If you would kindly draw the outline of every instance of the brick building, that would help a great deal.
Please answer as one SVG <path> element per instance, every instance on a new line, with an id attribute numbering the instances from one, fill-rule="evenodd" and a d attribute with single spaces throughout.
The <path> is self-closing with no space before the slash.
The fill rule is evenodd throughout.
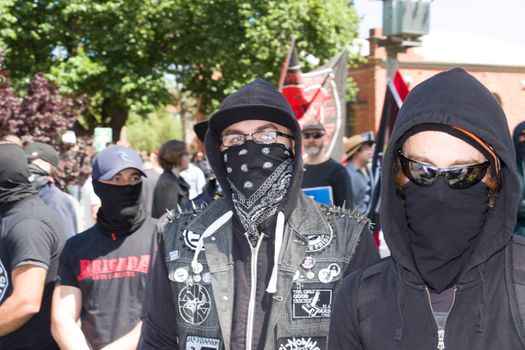
<path id="1" fill-rule="evenodd" d="M 398 55 L 400 71 L 410 89 L 435 74 L 458 66 L 462 67 L 484 84 L 500 101 L 507 116 L 511 132 L 516 125 L 525 119 L 525 47 L 517 46 L 513 44 L 459 32 L 432 33 L 423 38 L 422 47 L 409 49 L 406 53 Z M 372 29 L 370 32 L 368 62 L 349 69 L 349 74 L 355 81 L 359 89 L 357 100 L 349 105 L 349 113 L 351 117 L 347 134 L 353 132 L 357 133 L 378 129 L 386 86 L 386 49 L 376 46 L 374 38 L 381 38 L 381 29 Z"/>

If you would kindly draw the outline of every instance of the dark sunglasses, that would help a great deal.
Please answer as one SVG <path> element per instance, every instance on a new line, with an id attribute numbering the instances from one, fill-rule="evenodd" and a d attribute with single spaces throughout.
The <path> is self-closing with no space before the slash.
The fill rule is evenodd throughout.
<path id="1" fill-rule="evenodd" d="M 306 139 L 312 138 L 317 139 L 318 139 L 324 136 L 324 133 L 318 132 L 314 133 L 303 133 L 303 138 Z"/>
<path id="2" fill-rule="evenodd" d="M 402 172 L 412 182 L 420 186 L 428 187 L 432 186 L 438 177 L 442 175 L 451 189 L 465 189 L 473 186 L 482 180 L 490 164 L 489 160 L 479 164 L 459 166 L 455 166 L 447 168 L 439 168 L 422 163 L 408 158 L 399 150 L 398 155 L 400 162 Z"/>

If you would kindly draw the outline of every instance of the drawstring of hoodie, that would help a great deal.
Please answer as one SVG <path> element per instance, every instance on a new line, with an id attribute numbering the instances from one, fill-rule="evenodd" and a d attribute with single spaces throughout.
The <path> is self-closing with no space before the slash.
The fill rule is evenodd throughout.
<path id="1" fill-rule="evenodd" d="M 275 231 L 275 240 L 274 263 L 271 276 L 266 291 L 271 294 L 275 293 L 277 289 L 278 260 L 282 244 L 284 231 L 284 223 L 285 219 L 284 215 L 282 211 L 280 211 L 277 216 L 276 226 Z"/>
<path id="2" fill-rule="evenodd" d="M 403 293 L 401 273 L 398 266 L 400 265 L 396 264 L 397 273 L 399 277 L 397 280 L 396 287 L 397 291 L 396 296 L 397 304 L 399 319 L 395 329 L 394 338 L 395 340 L 400 342 L 402 339 L 404 328 L 403 305 L 404 291 Z"/>
<path id="3" fill-rule="evenodd" d="M 193 272 L 199 274 L 202 270 L 202 264 L 198 263 L 198 257 L 204 246 L 204 239 L 211 236 L 221 227 L 230 220 L 233 215 L 233 211 L 229 210 L 212 223 L 204 232 L 200 237 L 196 247 L 193 259 L 191 265 Z"/>
<path id="4" fill-rule="evenodd" d="M 485 279 L 479 265 L 477 267 L 478 272 L 480 276 L 481 286 L 481 294 L 479 304 L 478 318 L 478 322 L 476 326 L 476 332 L 481 333 L 483 332 L 484 311 L 485 309 L 486 304 L 485 287 Z"/>

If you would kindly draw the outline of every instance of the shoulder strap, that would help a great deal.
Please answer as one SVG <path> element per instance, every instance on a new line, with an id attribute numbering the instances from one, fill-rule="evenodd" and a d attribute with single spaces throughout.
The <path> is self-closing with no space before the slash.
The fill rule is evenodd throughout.
<path id="1" fill-rule="evenodd" d="M 376 298 L 376 291 L 380 281 L 379 277 L 386 267 L 385 259 L 361 272 L 358 285 L 356 305 L 358 320 L 358 327 L 361 341 L 365 349 L 369 349 L 372 348 L 373 331 L 373 311 Z"/>
<path id="2" fill-rule="evenodd" d="M 515 298 L 510 302 L 514 302 L 516 307 L 519 312 L 520 329 L 525 335 L 525 237 L 513 235 L 511 249 L 512 277 L 512 290 L 514 293 Z"/>

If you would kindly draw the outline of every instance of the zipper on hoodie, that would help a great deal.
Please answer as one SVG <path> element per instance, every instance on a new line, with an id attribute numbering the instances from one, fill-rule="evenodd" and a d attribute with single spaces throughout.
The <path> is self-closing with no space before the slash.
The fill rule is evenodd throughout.
<path id="1" fill-rule="evenodd" d="M 256 246 L 254 248 L 250 243 L 248 237 L 247 237 L 251 251 L 251 267 L 250 265 L 251 272 L 250 295 L 249 303 L 248 308 L 248 312 L 246 334 L 246 350 L 252 350 L 253 328 L 256 296 L 257 284 L 257 261 L 259 249 L 264 235 L 264 233 L 260 233 Z"/>
<path id="2" fill-rule="evenodd" d="M 437 350 L 445 350 L 445 334 L 446 324 L 449 316 L 454 306 L 456 296 L 457 288 L 454 286 L 452 303 L 449 309 L 445 318 L 442 327 L 438 322 L 435 315 L 432 305 L 431 296 L 430 298 L 430 293 L 427 287 L 425 287 L 430 309 L 434 320 L 436 325 L 438 337 L 438 341 Z"/>

